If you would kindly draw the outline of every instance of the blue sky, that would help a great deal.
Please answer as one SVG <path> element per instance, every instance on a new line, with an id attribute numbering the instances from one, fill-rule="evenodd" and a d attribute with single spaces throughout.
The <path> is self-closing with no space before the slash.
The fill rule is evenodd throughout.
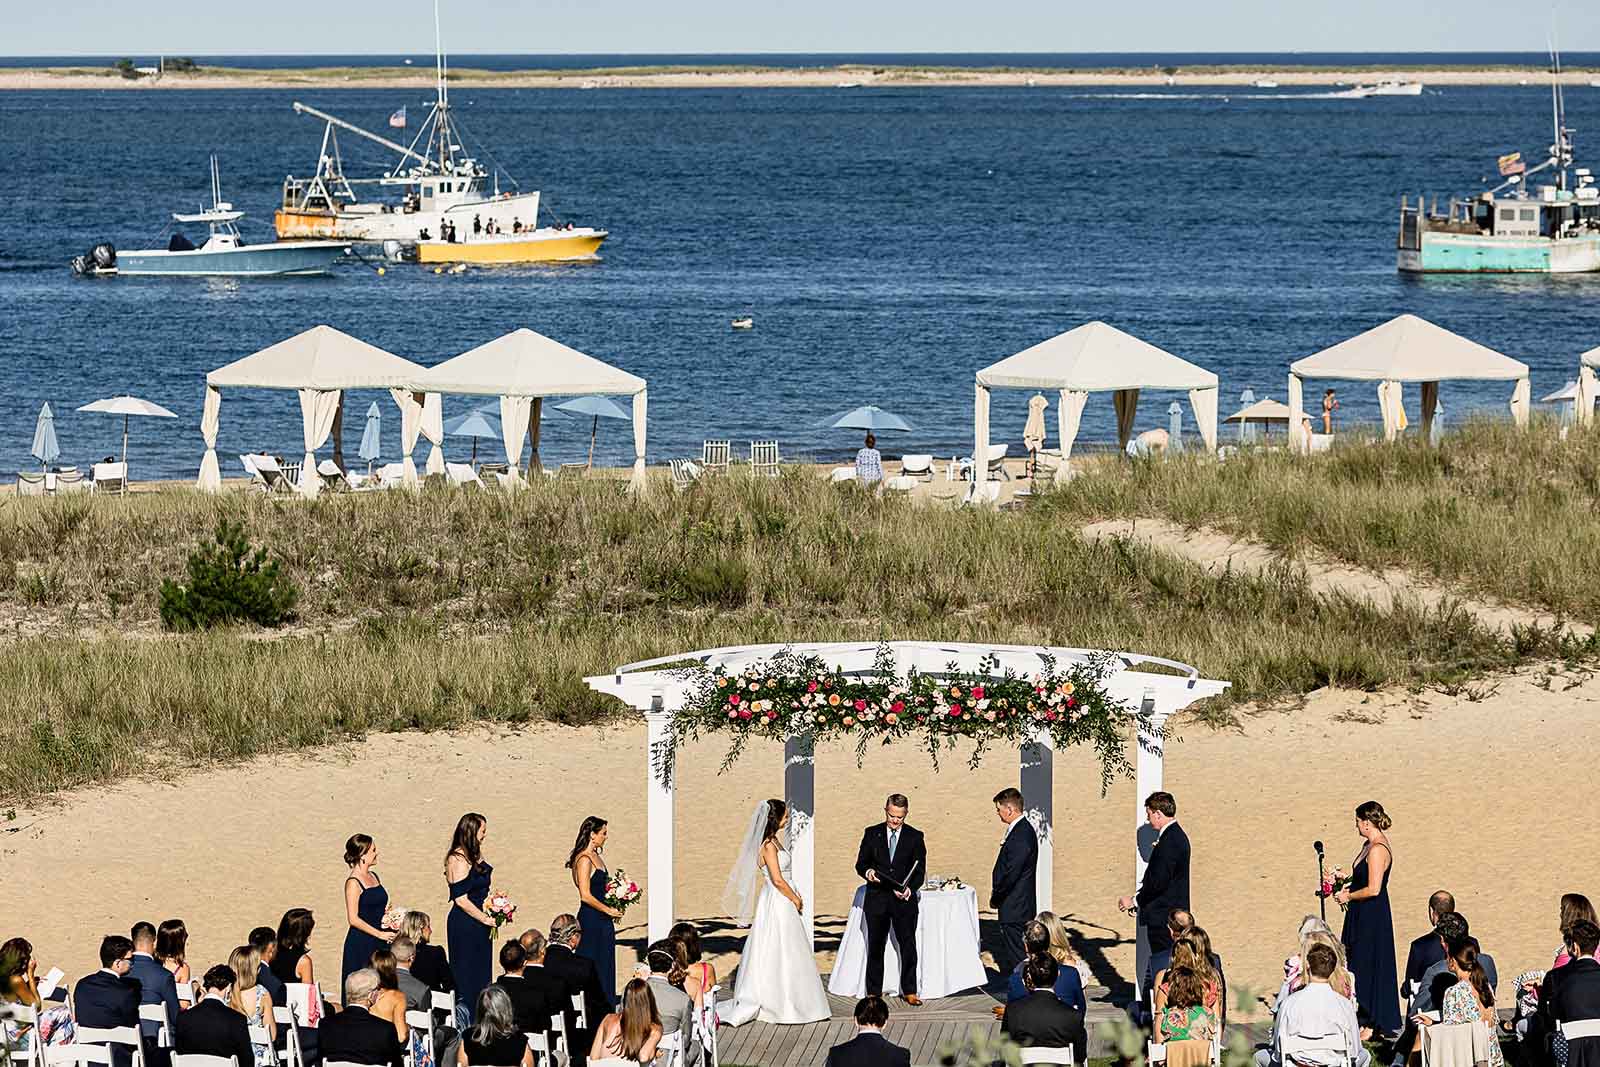
<path id="1" fill-rule="evenodd" d="M 443 0 L 446 46 L 457 53 L 1044 51 L 1536 51 L 1543 48 L 1552 20 L 1542 12 L 1553 9 L 1563 49 L 1600 51 L 1600 2 L 1560 0 L 1539 13 L 1493 0 L 1151 0 L 1117 3 L 1089 0 L 806 0 Z M 0 51 L 10 55 L 126 54 L 423 53 L 432 49 L 432 4 L 427 0 L 344 0 L 332 5 L 306 5 L 268 0 L 3 0 L 7 13 Z"/>

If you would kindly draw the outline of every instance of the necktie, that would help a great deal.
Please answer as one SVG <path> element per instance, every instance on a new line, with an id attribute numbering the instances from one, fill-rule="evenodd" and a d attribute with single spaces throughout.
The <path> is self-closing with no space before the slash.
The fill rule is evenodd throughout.
<path id="1" fill-rule="evenodd" d="M 898 834 L 898 830 L 891 830 L 889 835 L 888 848 L 890 861 L 893 862 L 897 844 Z"/>

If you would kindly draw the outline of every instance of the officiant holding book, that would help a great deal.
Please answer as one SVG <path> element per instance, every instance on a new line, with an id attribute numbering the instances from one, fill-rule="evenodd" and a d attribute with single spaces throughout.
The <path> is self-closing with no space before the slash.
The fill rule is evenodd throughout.
<path id="1" fill-rule="evenodd" d="M 905 822 L 910 802 L 898 792 L 887 797 L 884 822 L 866 828 L 859 848 L 856 871 L 868 883 L 863 906 L 867 935 L 866 994 L 882 996 L 885 948 L 891 929 L 895 935 L 901 967 L 900 990 L 906 1004 L 919 1007 L 917 945 L 918 889 L 927 876 L 926 850 L 922 833 Z"/>

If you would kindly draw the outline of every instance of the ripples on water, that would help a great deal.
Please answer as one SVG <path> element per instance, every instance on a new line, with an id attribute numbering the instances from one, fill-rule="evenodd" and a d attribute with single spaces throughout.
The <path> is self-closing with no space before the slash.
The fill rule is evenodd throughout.
<path id="1" fill-rule="evenodd" d="M 1500 153 L 1548 144 L 1548 92 L 1533 86 L 1366 100 L 1324 100 L 1299 93 L 1092 93 L 1080 89 L 660 90 L 456 90 L 455 104 L 467 131 L 564 218 L 612 229 L 601 262 L 436 275 L 402 266 L 382 277 L 356 264 L 327 279 L 249 281 L 71 278 L 66 260 L 102 238 L 136 248 L 205 195 L 207 154 L 220 154 L 226 197 L 251 214 L 246 231 L 266 237 L 284 173 L 312 171 L 322 128 L 289 108 L 297 97 L 376 130 L 402 104 L 420 119 L 427 94 L 417 90 L 7 92 L 0 95 L 0 176 L 10 196 L 0 220 L 0 382 L 10 429 L 0 429 L 0 472 L 27 466 L 35 411 L 46 399 L 55 407 L 65 461 L 86 462 L 120 448 L 120 424 L 71 409 L 98 397 L 128 390 L 170 406 L 182 419 L 133 426 L 135 477 L 193 475 L 201 449 L 198 427 L 205 371 L 322 321 L 427 364 L 522 326 L 530 326 L 650 380 L 650 462 L 697 452 L 703 437 L 778 437 L 787 453 L 847 454 L 855 436 L 813 429 L 824 414 L 872 401 L 905 415 L 918 430 L 888 439 L 886 451 L 969 452 L 973 373 L 983 365 L 1071 326 L 1100 317 L 1221 374 L 1224 415 L 1242 388 L 1283 399 L 1286 362 L 1409 310 L 1531 363 L 1536 397 L 1573 377 L 1578 353 L 1600 343 L 1600 277 L 1402 279 L 1393 266 L 1399 195 L 1471 193 Z M 225 392 L 219 449 L 232 476 L 239 451 L 298 451 L 299 409 L 293 393 Z M 1600 89 L 1574 88 L 1567 97 L 1581 164 L 1600 157 Z M 544 425 L 546 463 L 582 458 L 588 422 L 553 418 Z M 1503 408 L 1507 386 L 1445 385 L 1447 418 L 1476 406 Z M 997 395 L 995 439 L 1020 441 L 1027 396 Z M 387 164 L 383 150 L 348 136 L 341 142 L 352 174 Z M 1377 420 L 1372 388 L 1341 386 L 1346 419 Z M 632 457 L 626 426 L 601 427 L 600 459 L 617 464 Z M 1084 412 L 1084 440 L 1113 437 L 1112 405 L 1096 399 Z M 345 445 L 353 456 L 369 395 L 351 395 Z M 1139 425 L 1165 425 L 1167 395 L 1146 396 Z M 398 418 L 383 400 L 387 444 L 398 440 Z M 754 315 L 754 331 L 730 331 L 730 317 Z M 470 402 L 446 398 L 447 416 Z"/>

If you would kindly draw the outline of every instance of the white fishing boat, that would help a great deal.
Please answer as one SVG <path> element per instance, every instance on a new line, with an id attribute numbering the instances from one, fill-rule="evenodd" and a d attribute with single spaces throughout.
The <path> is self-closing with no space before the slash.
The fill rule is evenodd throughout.
<path id="1" fill-rule="evenodd" d="M 1279 82 L 1269 79 L 1258 79 L 1251 83 L 1253 88 L 1262 89 L 1274 89 L 1279 88 Z"/>
<path id="2" fill-rule="evenodd" d="M 173 213 L 173 223 L 207 226 L 209 236 L 198 248 L 182 230 L 174 230 L 165 249 L 118 250 L 107 241 L 97 245 L 88 253 L 71 261 L 74 272 L 83 275 L 210 276 L 246 277 L 253 276 L 297 276 L 329 273 L 337 260 L 350 252 L 349 242 L 330 240 L 249 244 L 241 237 L 236 223 L 245 215 L 221 199 L 218 163 L 215 156 L 211 157 L 212 207 L 195 213 Z"/>
<path id="3" fill-rule="evenodd" d="M 1368 89 L 1365 95 L 1372 96 L 1421 96 L 1424 89 L 1424 83 L 1412 81 L 1387 80 L 1370 87 L 1363 87 Z"/>
<path id="4" fill-rule="evenodd" d="M 501 190 L 502 173 L 497 166 L 493 172 L 463 147 L 467 137 L 451 108 L 447 62 L 440 37 L 436 50 L 436 93 L 428 114 L 409 143 L 405 145 L 296 100 L 294 110 L 325 122 L 317 169 L 309 179 L 289 175 L 283 182 L 281 205 L 275 214 L 275 230 L 281 239 L 334 238 L 363 242 L 400 242 L 406 246 L 436 243 L 469 244 L 476 239 L 540 228 L 541 192 L 522 192 L 507 175 L 510 190 Z M 389 148 L 400 157 L 397 166 L 375 178 L 350 177 L 345 171 L 337 139 L 341 130 Z M 570 249 L 553 242 L 522 242 L 528 258 L 519 261 L 569 257 Z M 393 126 L 405 124 L 403 108 L 390 119 Z M 435 0 L 436 36 L 439 31 L 438 4 Z M 603 238 L 606 231 L 586 230 Z"/>

